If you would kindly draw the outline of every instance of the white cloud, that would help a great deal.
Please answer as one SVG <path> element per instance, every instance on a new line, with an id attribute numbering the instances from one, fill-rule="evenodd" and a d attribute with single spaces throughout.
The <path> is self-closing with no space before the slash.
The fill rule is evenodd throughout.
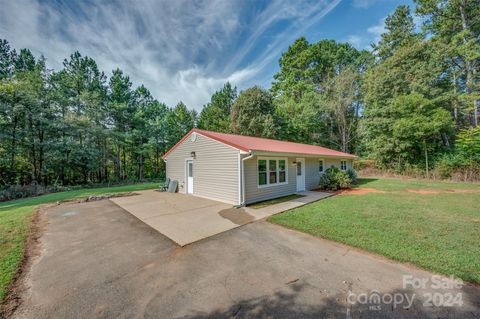
<path id="1" fill-rule="evenodd" d="M 372 26 L 367 29 L 367 32 L 374 36 L 373 42 L 377 42 L 380 40 L 381 36 L 381 34 L 385 33 L 385 18 L 381 18 L 377 24 Z"/>
<path id="2" fill-rule="evenodd" d="M 363 38 L 361 36 L 355 35 L 351 35 L 346 38 L 346 42 L 350 43 L 352 46 L 358 49 L 361 49 L 364 44 Z"/>
<path id="3" fill-rule="evenodd" d="M 145 84 L 159 100 L 172 106 L 181 100 L 198 111 L 209 99 L 212 93 L 228 81 L 240 88 L 259 83 L 258 79 L 265 79 L 268 71 L 291 42 L 336 7 L 341 0 L 302 1 L 287 3 L 280 0 L 272 0 L 264 8 L 256 2 L 213 0 L 192 1 L 188 0 L 166 1 L 147 0 L 88 3 L 84 2 L 27 0 L 0 0 L 0 37 L 7 39 L 14 48 L 29 48 L 36 54 L 43 54 L 47 59 L 47 65 L 58 70 L 63 60 L 76 50 L 95 59 L 102 70 L 109 74 L 117 66 L 130 76 L 135 85 Z M 278 23 L 287 23 L 288 27 L 273 33 Z"/>
<path id="4" fill-rule="evenodd" d="M 367 28 L 366 32 L 360 34 L 358 33 L 350 35 L 343 40 L 349 43 L 356 48 L 360 50 L 365 49 L 371 49 L 371 44 L 376 43 L 381 39 L 381 34 L 385 32 L 385 17 L 378 21 L 378 23 Z"/>

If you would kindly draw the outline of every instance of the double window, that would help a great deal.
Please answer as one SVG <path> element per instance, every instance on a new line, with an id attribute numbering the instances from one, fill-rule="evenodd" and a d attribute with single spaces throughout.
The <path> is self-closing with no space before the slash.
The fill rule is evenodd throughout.
<path id="1" fill-rule="evenodd" d="M 341 163 L 341 170 L 347 170 L 347 161 L 345 160 L 341 160 L 340 165 Z"/>
<path id="2" fill-rule="evenodd" d="M 265 186 L 283 184 L 287 183 L 287 159 L 267 158 L 260 158 L 257 162 L 258 186 Z"/>

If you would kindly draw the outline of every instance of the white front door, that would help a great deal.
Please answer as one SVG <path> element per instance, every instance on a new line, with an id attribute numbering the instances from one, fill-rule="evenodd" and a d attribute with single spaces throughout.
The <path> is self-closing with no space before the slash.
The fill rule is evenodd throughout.
<path id="1" fill-rule="evenodd" d="M 296 161 L 296 186 L 297 184 L 296 191 L 298 192 L 305 191 L 305 160 L 302 158 L 297 158 Z"/>
<path id="2" fill-rule="evenodd" d="M 187 194 L 193 194 L 193 161 L 191 160 L 187 160 L 186 163 L 187 181 Z"/>

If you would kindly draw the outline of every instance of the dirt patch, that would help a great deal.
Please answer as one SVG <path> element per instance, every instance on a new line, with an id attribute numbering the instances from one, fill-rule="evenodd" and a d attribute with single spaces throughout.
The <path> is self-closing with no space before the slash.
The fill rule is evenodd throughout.
<path id="1" fill-rule="evenodd" d="M 238 225 L 242 225 L 250 222 L 254 220 L 256 218 L 255 217 L 249 214 L 242 208 L 236 208 L 232 207 L 232 208 L 221 210 L 218 214 L 222 217 L 229 220 L 234 223 Z"/>
<path id="2" fill-rule="evenodd" d="M 422 194 L 432 194 L 451 193 L 480 193 L 480 190 L 470 189 L 408 189 L 407 191 L 411 193 Z"/>
<path id="3" fill-rule="evenodd" d="M 21 296 L 28 287 L 26 285 L 26 278 L 33 261 L 35 257 L 39 256 L 41 251 L 40 239 L 47 228 L 47 220 L 45 214 L 45 210 L 51 207 L 55 206 L 55 204 L 51 204 L 49 205 L 42 205 L 41 207 L 37 208 L 32 217 L 31 225 L 29 231 L 25 248 L 25 252 L 17 272 L 14 277 L 11 284 L 7 288 L 7 293 L 4 301 L 0 306 L 0 318 L 10 318 L 14 312 L 21 304 Z"/>
<path id="4" fill-rule="evenodd" d="M 371 188 L 351 188 L 353 189 L 348 189 L 337 191 L 336 194 L 341 195 L 364 195 L 370 193 L 387 193 L 384 191 Z"/>
<path id="5" fill-rule="evenodd" d="M 406 190 L 411 193 L 422 194 L 437 194 L 444 193 L 447 191 L 443 190 L 444 191 L 440 190 L 422 189 L 408 189 L 410 190 Z"/>

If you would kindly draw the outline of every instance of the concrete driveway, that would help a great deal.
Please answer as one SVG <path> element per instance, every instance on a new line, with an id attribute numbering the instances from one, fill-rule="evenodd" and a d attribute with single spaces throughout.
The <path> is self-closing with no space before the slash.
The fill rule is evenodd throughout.
<path id="1" fill-rule="evenodd" d="M 159 192 L 155 190 L 135 192 L 139 194 L 134 196 L 111 198 L 113 202 L 133 215 L 151 227 L 168 237 L 181 246 L 188 244 L 237 227 L 243 223 L 236 222 L 237 220 L 228 217 L 234 214 L 235 209 L 231 205 L 211 200 L 183 194 L 175 193 Z M 242 214 L 245 220 L 252 220 L 247 213 L 240 209 L 235 213 L 239 215 Z"/>
<path id="2" fill-rule="evenodd" d="M 57 206 L 46 212 L 48 226 L 41 240 L 40 255 L 34 260 L 25 282 L 26 289 L 21 295 L 23 303 L 13 317 L 21 318 L 278 318 L 478 318 L 480 306 L 480 288 L 467 285 L 457 289 L 436 290 L 429 286 L 419 289 L 403 288 L 402 277 L 408 275 L 421 280 L 431 278 L 431 273 L 386 260 L 345 246 L 279 227 L 263 221 L 246 225 L 181 248 L 112 202 L 105 201 Z M 356 297 L 376 290 L 383 295 L 406 294 L 415 301 L 405 310 L 406 303 L 394 306 L 385 299 L 385 303 L 372 305 L 360 302 L 348 303 L 349 291 Z M 427 293 L 461 293 L 463 305 L 451 307 L 429 307 Z"/>
<path id="3" fill-rule="evenodd" d="M 305 192 L 305 197 L 259 209 L 245 208 L 235 208 L 231 205 L 211 200 L 185 194 L 161 192 L 153 190 L 140 191 L 134 196 L 111 198 L 113 202 L 162 234 L 166 236 L 181 246 L 189 244 L 232 229 L 250 222 L 262 219 L 271 215 L 333 195 L 331 193 L 313 192 Z"/>

